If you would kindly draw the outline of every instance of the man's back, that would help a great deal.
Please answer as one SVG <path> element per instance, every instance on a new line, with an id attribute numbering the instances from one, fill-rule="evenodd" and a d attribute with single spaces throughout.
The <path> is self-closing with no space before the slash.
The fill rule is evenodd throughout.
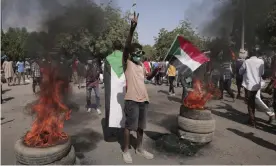
<path id="1" fill-rule="evenodd" d="M 244 81 L 243 82 L 243 86 L 248 90 L 256 91 L 260 89 L 261 85 L 261 78 L 264 73 L 264 62 L 263 60 L 258 58 L 254 56 L 250 58 L 245 61 L 242 67 L 245 68 L 245 72 L 243 76 Z"/>
<path id="2" fill-rule="evenodd" d="M 24 63 L 20 61 L 19 62 L 18 61 L 16 65 L 18 68 L 18 72 L 21 72 L 19 73 L 24 72 Z"/>

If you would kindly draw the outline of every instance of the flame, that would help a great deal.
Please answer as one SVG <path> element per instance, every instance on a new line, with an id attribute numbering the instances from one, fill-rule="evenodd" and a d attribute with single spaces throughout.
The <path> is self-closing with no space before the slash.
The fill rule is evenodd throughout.
<path id="1" fill-rule="evenodd" d="M 69 92 L 69 82 L 65 79 L 62 78 L 57 67 L 51 66 L 44 68 L 43 74 L 43 80 L 40 87 L 40 93 L 38 103 L 34 105 L 32 109 L 33 109 L 36 114 L 36 118 L 32 125 L 31 130 L 27 132 L 24 138 L 24 143 L 29 146 L 34 147 L 46 147 L 58 144 L 59 143 L 64 142 L 68 140 L 68 136 L 63 130 L 64 125 L 64 121 L 70 119 L 70 115 L 71 111 L 62 101 L 67 93 Z"/>
<path id="2" fill-rule="evenodd" d="M 204 86 L 203 84 L 200 80 L 194 79 L 193 82 L 193 90 L 189 92 L 187 96 L 184 100 L 183 104 L 187 107 L 193 109 L 204 109 L 205 106 L 207 102 L 208 101 L 214 96 L 220 96 L 220 92 L 219 89 L 215 88 L 214 84 L 208 83 L 204 90 Z"/>

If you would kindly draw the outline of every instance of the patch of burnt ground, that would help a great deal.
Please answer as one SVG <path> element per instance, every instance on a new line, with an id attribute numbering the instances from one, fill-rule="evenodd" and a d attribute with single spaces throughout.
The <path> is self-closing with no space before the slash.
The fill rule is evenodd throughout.
<path id="1" fill-rule="evenodd" d="M 164 154 L 170 156 L 175 156 L 184 157 L 182 156 L 191 157 L 196 156 L 197 154 L 201 149 L 209 147 L 209 144 L 207 143 L 194 143 L 190 141 L 179 138 L 177 135 L 173 134 L 164 134 L 148 131 L 146 131 L 146 135 L 152 139 L 153 141 L 153 145 L 150 147 L 154 148 L 152 149 L 162 154 Z"/>

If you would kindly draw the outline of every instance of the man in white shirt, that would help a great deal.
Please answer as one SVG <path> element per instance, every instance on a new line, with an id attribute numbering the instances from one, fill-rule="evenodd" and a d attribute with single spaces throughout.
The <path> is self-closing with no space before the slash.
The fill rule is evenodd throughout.
<path id="1" fill-rule="evenodd" d="M 243 80 L 242 85 L 246 90 L 247 96 L 248 96 L 248 100 L 247 105 L 248 103 L 248 109 L 249 119 L 248 123 L 254 127 L 255 127 L 255 100 L 257 92 L 259 91 L 261 87 L 261 83 L 262 77 L 264 73 L 264 62 L 263 60 L 258 58 L 257 55 L 257 51 L 255 50 L 253 51 L 251 51 L 249 55 L 250 57 L 249 59 L 245 60 L 243 64 L 239 70 L 239 74 L 243 76 Z"/>

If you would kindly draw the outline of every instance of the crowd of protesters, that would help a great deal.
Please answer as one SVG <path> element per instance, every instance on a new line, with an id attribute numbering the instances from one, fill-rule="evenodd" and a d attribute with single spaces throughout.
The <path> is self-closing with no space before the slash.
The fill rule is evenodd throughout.
<path id="1" fill-rule="evenodd" d="M 275 121 L 276 101 L 275 97 L 276 91 L 275 89 L 276 85 L 276 62 L 275 55 L 272 56 L 272 60 L 270 66 L 271 74 L 265 74 L 267 69 L 264 61 L 261 57 L 261 54 L 258 48 L 254 48 L 248 52 L 246 51 L 242 54 L 235 60 L 227 58 L 225 59 L 220 59 L 220 61 L 211 60 L 208 65 L 207 74 L 210 79 L 207 79 L 219 87 L 221 91 L 221 95 L 220 99 L 223 99 L 223 93 L 225 89 L 234 102 L 236 98 L 237 99 L 242 99 L 241 94 L 244 88 L 244 100 L 248 106 L 248 113 L 249 117 L 247 123 L 255 128 L 256 122 L 255 113 L 255 109 L 256 109 L 267 114 L 269 118 L 268 123 L 272 123 Z M 264 101 L 262 93 L 266 93 L 273 94 L 272 99 Z M 237 89 L 237 94 L 236 97 L 231 87 L 233 83 L 233 78 L 235 78 Z M 271 81 L 270 82 L 265 89 L 265 80 Z M 229 55 L 224 55 L 224 57 L 229 57 Z"/>
<path id="2" fill-rule="evenodd" d="M 146 57 L 143 61 L 144 52 L 141 45 L 137 43 L 132 43 L 133 34 L 137 25 L 138 16 L 134 15 L 129 33 L 124 49 L 117 41 L 113 43 L 114 52 L 106 58 L 106 64 L 102 65 L 100 60 L 92 56 L 85 62 L 80 62 L 78 58 L 74 56 L 71 60 L 61 60 L 60 63 L 66 63 L 64 70 L 72 71 L 68 79 L 74 83 L 80 90 L 82 81 L 85 78 L 87 113 L 92 111 L 91 93 L 94 91 L 95 95 L 96 106 L 94 107 L 98 114 L 101 114 L 100 106 L 100 89 L 99 87 L 101 76 L 104 72 L 104 85 L 111 87 L 105 89 L 106 115 L 106 127 L 120 127 L 124 128 L 124 139 L 122 156 L 125 163 L 132 163 L 131 153 L 129 152 L 130 136 L 131 131 L 137 131 L 137 146 L 136 153 L 147 159 L 153 159 L 154 155 L 145 150 L 142 145 L 144 132 L 146 125 L 146 119 L 149 103 L 149 97 L 145 83 L 152 83 L 156 85 L 162 85 L 165 77 L 168 85 L 168 91 L 170 96 L 175 96 L 175 85 L 178 87 L 180 83 L 183 89 L 182 96 L 182 100 L 187 96 L 188 92 L 187 88 L 191 82 L 191 75 L 184 76 L 178 74 L 177 68 L 171 64 L 160 60 L 159 62 L 150 62 Z M 220 89 L 221 93 L 220 99 L 223 99 L 225 90 L 235 102 L 235 98 L 240 99 L 242 95 L 242 88 L 244 88 L 244 94 L 245 100 L 248 106 L 248 123 L 254 127 L 256 126 L 255 109 L 257 108 L 266 113 L 269 117 L 269 124 L 275 120 L 276 100 L 276 57 L 272 62 L 273 71 L 270 77 L 271 81 L 269 85 L 273 92 L 273 108 L 270 108 L 262 99 L 261 91 L 264 77 L 265 69 L 264 61 L 258 57 L 258 49 L 252 49 L 247 56 L 241 56 L 236 60 L 229 59 L 218 62 L 211 60 L 206 66 L 207 82 L 211 82 Z M 23 61 L 22 59 L 17 62 L 11 61 L 7 56 L 3 62 L 2 66 L 8 86 L 17 85 L 21 83 L 21 78 L 24 85 L 26 75 L 31 75 L 32 79 L 32 91 L 36 94 L 36 87 L 40 85 L 42 79 L 44 67 L 47 63 L 52 63 L 44 59 L 40 60 L 37 58 L 28 62 Z M 235 78 L 238 91 L 236 97 L 231 87 L 234 76 Z M 112 89 L 110 84 L 117 84 L 121 91 Z M 112 77 L 117 77 L 117 81 L 111 81 Z M 114 104 L 112 110 L 107 107 Z M 222 52 L 219 57 L 225 57 Z M 115 105 L 118 112 L 114 113 L 115 109 Z M 123 96 L 121 101 L 118 96 Z M 115 102 L 112 97 L 116 98 Z M 123 117 L 125 121 L 122 121 Z"/>

